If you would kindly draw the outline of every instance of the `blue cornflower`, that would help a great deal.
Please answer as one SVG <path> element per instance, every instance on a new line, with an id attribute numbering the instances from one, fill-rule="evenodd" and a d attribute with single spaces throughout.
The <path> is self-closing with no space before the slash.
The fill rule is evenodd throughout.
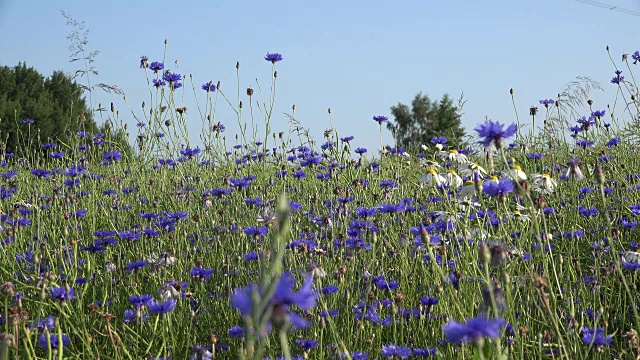
<path id="1" fill-rule="evenodd" d="M 34 120 L 32 119 L 25 119 L 24 121 L 23 119 L 23 124 L 25 124 L 29 125 L 34 123 Z"/>
<path id="2" fill-rule="evenodd" d="M 161 315 L 166 314 L 172 311 L 175 307 L 176 303 L 176 299 L 169 299 L 169 300 L 162 302 L 151 301 L 150 303 L 146 304 L 149 314 L 154 315 Z"/>
<path id="3" fill-rule="evenodd" d="M 412 354 L 412 350 L 409 348 L 398 346 L 395 344 L 389 344 L 387 345 L 382 345 L 381 353 L 385 358 L 389 358 L 396 357 L 403 359 L 410 357 Z"/>
<path id="4" fill-rule="evenodd" d="M 330 285 L 323 288 L 322 289 L 322 293 L 325 294 L 332 294 L 337 293 L 339 289 L 337 286 L 334 285 Z"/>
<path id="5" fill-rule="evenodd" d="M 544 99 L 539 101 L 539 103 L 543 105 L 547 108 L 550 105 L 554 104 L 554 100 L 550 99 Z"/>
<path id="6" fill-rule="evenodd" d="M 122 158 L 122 154 L 121 152 L 117 150 L 112 150 L 114 151 L 109 151 L 104 154 L 103 155 L 103 159 L 107 161 L 112 162 L 120 160 Z"/>
<path id="7" fill-rule="evenodd" d="M 213 273 L 213 269 L 207 268 L 197 267 L 191 269 L 191 276 L 194 277 L 199 278 L 204 280 L 205 282 L 209 280 Z"/>
<path id="8" fill-rule="evenodd" d="M 267 61 L 272 62 L 272 64 L 276 64 L 275 63 L 283 60 L 283 58 L 281 54 L 277 53 L 267 53 L 264 59 Z"/>
<path id="9" fill-rule="evenodd" d="M 368 360 L 368 357 L 369 359 L 368 353 L 364 353 L 359 351 L 355 351 L 349 355 L 351 359 L 354 360 Z M 340 354 L 340 359 L 347 359 L 348 357 L 348 355 L 346 354 Z"/>
<path id="10" fill-rule="evenodd" d="M 373 117 L 373 120 L 377 122 L 381 125 L 383 124 L 381 123 L 388 121 L 388 117 L 380 115 L 378 115 Z"/>
<path id="11" fill-rule="evenodd" d="M 206 91 L 209 92 L 215 92 L 216 88 L 216 84 L 215 86 L 211 80 L 210 82 L 203 84 L 201 88 Z"/>
<path id="12" fill-rule="evenodd" d="M 201 344 L 196 344 L 192 350 L 191 354 L 192 354 L 189 360 L 212 360 L 213 358 L 213 354 L 206 346 Z"/>
<path id="13" fill-rule="evenodd" d="M 636 50 L 638 51 L 635 51 L 632 55 L 632 59 L 634 60 L 633 64 L 636 64 L 639 60 L 640 62 L 640 51 Z"/>
<path id="14" fill-rule="evenodd" d="M 30 324 L 29 328 L 33 329 L 34 327 L 38 330 L 43 330 L 47 329 L 47 330 L 51 331 L 55 329 L 55 322 L 56 318 L 53 316 L 47 316 L 49 317 L 43 319 L 39 318 Z"/>
<path id="15" fill-rule="evenodd" d="M 354 136 L 350 136 L 346 137 L 340 138 L 341 141 L 344 142 L 348 143 L 353 140 L 354 140 Z"/>
<path id="16" fill-rule="evenodd" d="M 138 270 L 146 266 L 147 264 L 148 263 L 143 260 L 138 260 L 136 261 L 127 263 L 126 268 L 127 270 L 132 271 Z"/>
<path id="17" fill-rule="evenodd" d="M 164 64 L 161 62 L 157 62 L 153 61 L 149 66 L 149 69 L 153 70 L 155 74 L 156 73 L 164 69 Z"/>
<path id="18" fill-rule="evenodd" d="M 609 140 L 606 144 L 607 147 L 611 147 L 616 146 L 620 144 L 621 140 L 620 136 L 613 138 Z"/>
<path id="19" fill-rule="evenodd" d="M 476 127 L 475 130 L 482 139 L 479 143 L 486 147 L 489 147 L 491 143 L 494 143 L 497 149 L 503 148 L 501 147 L 505 139 L 510 137 L 516 134 L 517 130 L 517 125 L 515 124 L 510 125 L 507 129 L 502 128 L 504 125 L 498 122 L 494 122 L 489 120 L 482 124 Z"/>
<path id="20" fill-rule="evenodd" d="M 39 178 L 47 178 L 52 175 L 52 171 L 48 170 L 40 169 L 32 169 L 31 172 L 33 175 Z"/>
<path id="21" fill-rule="evenodd" d="M 68 289 L 64 287 L 53 287 L 50 291 L 50 295 L 52 299 L 61 301 L 62 302 L 75 299 L 75 290 L 71 288 Z"/>
<path id="22" fill-rule="evenodd" d="M 443 145 L 447 144 L 448 139 L 446 137 L 442 136 L 435 136 L 431 139 L 431 143 L 434 145 L 440 144 Z"/>
<path id="23" fill-rule="evenodd" d="M 236 338 L 240 338 L 243 337 L 244 333 L 243 327 L 236 325 L 229 329 L 228 330 L 228 334 L 232 337 Z"/>
<path id="24" fill-rule="evenodd" d="M 300 346 L 305 352 L 314 348 L 318 345 L 318 341 L 316 340 L 311 340 L 298 338 L 297 340 L 296 338 L 296 345 Z"/>
<path id="25" fill-rule="evenodd" d="M 169 83 L 169 87 L 172 89 L 177 89 L 181 87 L 182 85 L 179 80 L 182 80 L 182 75 L 176 73 L 172 73 L 168 71 L 163 74 L 163 75 L 162 79 L 165 81 Z"/>
<path id="26" fill-rule="evenodd" d="M 502 318 L 493 319 L 489 319 L 485 317 L 478 317 L 474 318 L 467 318 L 465 323 L 459 323 L 452 320 L 442 326 L 447 341 L 454 343 L 466 343 L 480 340 L 486 337 L 489 338 L 498 338 L 500 335 L 500 330 L 505 326 L 506 322 Z"/>
<path id="27" fill-rule="evenodd" d="M 166 83 L 164 80 L 160 79 L 153 79 L 152 82 L 154 87 L 159 88 L 159 87 L 163 87 L 167 84 Z"/>
<path id="28" fill-rule="evenodd" d="M 425 349 L 417 348 L 413 348 L 413 352 L 414 356 L 419 357 L 427 357 L 436 356 L 437 352 L 437 348 L 423 348 Z"/>
<path id="29" fill-rule="evenodd" d="M 317 294 L 312 289 L 312 276 L 307 276 L 300 290 L 296 293 L 292 292 L 295 281 L 290 273 L 286 272 L 282 275 L 269 302 L 271 309 L 271 321 L 276 320 L 280 325 L 284 322 L 291 323 L 294 328 L 300 329 L 309 326 L 309 322 L 292 311 L 289 307 L 296 306 L 304 310 L 306 310 L 316 305 Z M 263 291 L 256 285 L 249 285 L 237 290 L 231 297 L 231 305 L 239 310 L 243 316 L 251 316 L 253 312 L 253 294 L 255 290 L 261 296 Z M 269 329 L 264 330 L 269 331 Z"/>
<path id="30" fill-rule="evenodd" d="M 355 154 L 356 153 L 360 155 L 362 155 L 367 152 L 367 149 L 365 148 L 358 148 L 355 150 Z"/>
<path id="31" fill-rule="evenodd" d="M 615 84 L 619 84 L 622 82 L 624 82 L 624 76 L 621 76 L 622 71 L 618 70 L 615 71 L 616 76 L 615 76 L 611 79 L 611 83 Z"/>
<path id="32" fill-rule="evenodd" d="M 153 301 L 153 299 L 152 295 L 147 294 L 143 294 L 141 295 L 133 295 L 129 296 L 129 303 L 134 306 L 138 309 L 142 307 L 142 306 L 146 306 Z"/>
<path id="33" fill-rule="evenodd" d="M 49 347 L 49 342 L 53 350 L 59 349 L 61 346 L 64 347 L 71 345 L 71 342 L 69 338 L 66 334 L 62 334 L 61 339 L 62 337 L 62 345 L 59 342 L 58 334 L 49 334 L 48 340 L 45 333 L 42 333 L 38 339 L 38 344 L 42 349 L 47 350 Z"/>
<path id="34" fill-rule="evenodd" d="M 201 152 L 202 151 L 198 148 L 190 149 L 192 148 L 187 147 L 187 148 L 180 150 L 180 154 L 189 158 L 199 155 Z"/>
<path id="35" fill-rule="evenodd" d="M 597 347 L 608 345 L 612 342 L 612 335 L 604 335 L 604 328 L 591 329 L 585 326 L 582 330 L 582 340 L 585 345 L 594 345 Z"/>
<path id="36" fill-rule="evenodd" d="M 514 191 L 514 183 L 511 179 L 507 178 L 502 178 L 497 181 L 488 181 L 483 184 L 483 192 L 491 197 L 498 196 L 503 196 Z"/>

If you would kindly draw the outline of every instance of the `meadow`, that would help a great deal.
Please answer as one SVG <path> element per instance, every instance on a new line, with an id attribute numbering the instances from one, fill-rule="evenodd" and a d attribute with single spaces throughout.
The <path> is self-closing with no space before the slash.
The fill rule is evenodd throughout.
<path id="1" fill-rule="evenodd" d="M 281 54 L 266 54 L 266 65 L 273 68 L 270 87 L 223 92 L 218 83 L 190 84 L 186 77 L 171 72 L 163 61 L 140 58 L 141 80 L 149 83 L 149 97 L 141 111 L 131 111 L 137 120 L 135 151 L 127 151 L 112 140 L 113 133 L 131 130 L 119 123 L 115 109 L 106 109 L 114 123 L 111 132 L 92 134 L 80 131 L 72 144 L 43 139 L 37 151 L 23 157 L 2 151 L 1 173 L 0 359 L 400 359 L 429 357 L 447 359 L 634 359 L 640 355 L 638 332 L 640 248 L 640 165 L 638 151 L 639 92 L 632 74 L 640 53 L 624 57 L 606 90 L 616 93 L 616 104 L 596 104 L 584 98 L 584 108 L 563 97 L 540 100 L 540 106 L 510 120 L 479 120 L 464 149 L 450 148 L 444 136 L 411 150 L 392 146 L 369 150 L 357 146 L 358 134 L 337 134 L 331 125 L 322 139 L 313 139 L 291 112 L 289 129 L 274 131 L 273 108 L 278 68 L 285 65 Z M 241 133 L 230 135 L 215 114 L 220 105 L 233 107 Z M 190 146 L 186 121 L 202 121 L 201 147 Z M 187 111 L 180 98 L 196 92 L 207 99 Z M 23 134 L 34 133 L 38 119 L 20 119 Z M 381 130 L 388 117 L 373 113 L 368 125 Z"/>

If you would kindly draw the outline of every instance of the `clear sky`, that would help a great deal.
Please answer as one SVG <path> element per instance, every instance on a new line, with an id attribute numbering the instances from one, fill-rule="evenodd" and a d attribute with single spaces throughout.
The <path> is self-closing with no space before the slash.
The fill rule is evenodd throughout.
<path id="1" fill-rule="evenodd" d="M 67 36 L 70 30 L 60 13 L 63 9 L 78 20 L 84 21 L 89 31 L 89 49 L 101 51 L 95 64 L 100 73 L 98 81 L 117 85 L 123 89 L 137 114 L 141 113 L 139 105 L 148 95 L 144 73 L 139 67 L 139 57 L 146 54 L 150 61 L 163 59 L 164 40 L 168 38 L 167 67 L 180 74 L 192 74 L 200 97 L 205 98 L 200 85 L 211 80 L 222 82 L 222 89 L 229 95 L 236 93 L 236 60 L 241 63 L 241 93 L 258 79 L 265 90 L 269 88 L 271 64 L 262 59 L 267 52 L 280 52 L 285 59 L 276 65 L 279 74 L 273 124 L 276 131 L 290 129 L 285 115 L 295 103 L 297 117 L 320 141 L 324 129 L 329 128 L 327 109 L 332 108 L 333 123 L 341 136 L 355 135 L 354 144 L 375 151 L 379 146 L 379 127 L 371 118 L 379 114 L 391 117 L 389 107 L 400 102 L 409 103 L 420 90 L 437 99 L 445 93 L 456 99 L 464 90 L 465 100 L 463 123 L 468 133 L 486 117 L 508 124 L 516 120 L 508 89 L 514 88 L 520 120 L 527 117 L 529 108 L 543 98 L 554 98 L 564 85 L 578 76 L 587 76 L 600 82 L 607 92 L 593 95 L 595 107 L 604 109 L 615 94 L 615 86 L 608 83 L 616 69 L 604 49 L 609 45 L 613 59 L 619 64 L 622 53 L 632 53 L 640 48 L 637 25 L 640 18 L 570 0 L 511 1 L 501 0 L 477 1 L 359 1 L 233 1 L 229 0 L 191 1 L 108 1 L 0 0 L 0 65 L 14 66 L 21 60 L 48 76 L 55 70 L 74 71 L 77 64 L 70 64 Z M 121 99 L 114 95 L 97 93 L 93 104 L 114 102 L 124 121 L 135 127 L 135 121 Z M 237 120 L 226 104 L 220 103 L 218 120 L 226 126 L 228 135 L 237 133 Z M 190 90 L 186 95 L 191 134 L 196 138 L 201 128 Z M 615 6 L 640 11 L 640 0 L 600 0 Z M 384 129 L 384 143 L 392 142 L 390 134 Z"/>

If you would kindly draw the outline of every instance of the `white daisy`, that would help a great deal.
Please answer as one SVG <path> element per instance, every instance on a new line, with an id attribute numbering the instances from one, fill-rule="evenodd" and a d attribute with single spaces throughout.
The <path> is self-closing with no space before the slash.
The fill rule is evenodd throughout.
<path id="1" fill-rule="evenodd" d="M 471 177 L 473 176 L 474 172 L 477 172 L 481 175 L 486 175 L 487 173 L 485 169 L 480 166 L 476 163 L 472 162 L 465 162 L 467 163 L 460 164 L 458 168 L 458 171 L 462 176 Z"/>
<path id="2" fill-rule="evenodd" d="M 468 162 L 468 161 L 467 157 L 463 154 L 459 154 L 457 150 L 451 149 L 453 150 L 445 151 L 439 151 L 438 154 L 443 160 L 454 161 L 459 163 L 463 163 Z"/>
<path id="3" fill-rule="evenodd" d="M 445 183 L 446 179 L 441 175 L 437 173 L 434 169 L 431 168 L 427 169 L 426 174 L 421 176 L 420 178 L 421 182 L 421 187 L 426 186 L 431 187 L 435 186 L 439 186 L 444 183 Z"/>
<path id="4" fill-rule="evenodd" d="M 448 170 L 448 172 L 447 173 L 443 175 L 445 179 L 446 184 L 450 186 L 451 188 L 456 189 L 462 186 L 463 182 L 462 178 L 458 175 L 456 173 L 454 170 Z"/>
<path id="5" fill-rule="evenodd" d="M 502 174 L 504 177 L 508 177 L 515 181 L 520 182 L 524 180 L 527 180 L 528 178 L 527 176 L 519 165 L 515 165 L 514 164 L 513 169 L 508 169 L 503 171 Z"/>
<path id="6" fill-rule="evenodd" d="M 435 220 L 436 221 L 441 221 L 445 222 L 454 221 L 462 218 L 462 215 L 457 213 L 454 211 L 436 211 L 435 213 L 437 216 Z"/>
<path id="7" fill-rule="evenodd" d="M 476 190 L 474 182 L 470 180 L 466 180 L 468 181 L 465 181 L 459 193 L 458 194 L 459 197 L 465 197 L 474 195 L 476 192 Z"/>
<path id="8" fill-rule="evenodd" d="M 462 211 L 467 211 L 467 209 L 473 209 L 477 208 L 481 206 L 481 204 L 470 199 L 466 197 L 457 200 L 459 208 Z"/>
<path id="9" fill-rule="evenodd" d="M 531 220 L 530 216 L 522 213 L 518 210 L 513 210 L 509 215 L 510 218 L 522 221 L 529 221 Z"/>
<path id="10" fill-rule="evenodd" d="M 550 194 L 554 192 L 554 191 L 557 186 L 557 182 L 549 176 L 551 175 L 544 173 L 546 174 L 535 174 L 531 175 L 533 183 L 532 188 L 540 193 L 546 194 Z"/>

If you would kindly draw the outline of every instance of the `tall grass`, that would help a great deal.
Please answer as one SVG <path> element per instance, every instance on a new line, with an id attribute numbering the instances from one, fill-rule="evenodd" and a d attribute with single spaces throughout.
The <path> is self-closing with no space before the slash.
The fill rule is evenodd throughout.
<path id="1" fill-rule="evenodd" d="M 266 56 L 273 73 L 267 92 L 260 87 L 228 93 L 212 82 L 201 85 L 173 74 L 164 60 L 141 59 L 141 80 L 149 83 L 149 93 L 141 112 L 131 110 L 137 122 L 136 154 L 127 154 L 106 134 L 79 133 L 71 144 L 45 143 L 35 155 L 20 160 L 7 153 L 3 154 L 0 290 L 0 359 L 160 359 L 261 358 L 358 359 L 423 357 L 458 358 L 636 358 L 640 353 L 638 336 L 638 270 L 640 263 L 637 222 L 640 211 L 640 165 L 637 158 L 638 92 L 628 58 L 623 61 L 625 80 L 617 75 L 609 86 L 619 100 L 608 106 L 589 103 L 585 111 L 568 89 L 529 119 L 519 118 L 519 132 L 485 148 L 474 139 L 468 149 L 449 149 L 445 142 L 425 144 L 423 154 L 409 154 L 400 149 L 357 149 L 358 133 L 352 141 L 330 129 L 319 147 L 291 113 L 291 131 L 276 129 L 273 124 L 278 69 L 283 67 L 273 53 Z M 241 133 L 229 137 L 216 113 L 219 106 L 232 106 Z M 187 122 L 201 121 L 200 148 L 191 143 Z M 193 92 L 198 108 L 185 110 L 182 100 Z"/>

